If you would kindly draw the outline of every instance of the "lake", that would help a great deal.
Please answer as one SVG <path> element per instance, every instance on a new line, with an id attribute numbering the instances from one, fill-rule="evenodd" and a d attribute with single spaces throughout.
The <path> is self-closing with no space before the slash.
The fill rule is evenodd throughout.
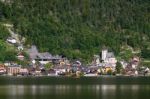
<path id="1" fill-rule="evenodd" d="M 109 77 L 105 76 L 107 77 L 90 77 L 76 78 L 56 77 L 0 77 L 0 99 L 149 99 L 150 95 L 150 77 Z"/>

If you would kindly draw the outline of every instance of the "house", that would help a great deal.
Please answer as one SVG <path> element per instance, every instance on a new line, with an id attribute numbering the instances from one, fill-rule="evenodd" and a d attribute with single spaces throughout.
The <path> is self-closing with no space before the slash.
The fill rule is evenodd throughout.
<path id="1" fill-rule="evenodd" d="M 33 45 L 31 48 L 31 49 L 28 50 L 29 55 L 31 60 L 33 61 L 34 60 L 40 62 L 42 64 L 46 64 L 50 62 L 56 63 L 60 63 L 60 62 L 62 59 L 62 57 L 58 55 L 54 56 L 49 53 L 50 52 L 39 53 L 37 47 Z"/>
<path id="2" fill-rule="evenodd" d="M 98 55 L 94 55 L 94 58 L 92 64 L 96 66 L 98 66 L 100 63 L 100 56 Z"/>
<path id="3" fill-rule="evenodd" d="M 46 52 L 42 53 L 38 53 L 37 58 L 36 56 L 35 60 L 40 62 L 42 64 L 46 64 L 50 62 L 54 63 L 58 63 L 59 65 L 61 58 L 62 60 L 62 57 L 57 55 L 56 56 L 52 56 L 50 53 Z"/>
<path id="4" fill-rule="evenodd" d="M 102 55 L 101 58 L 104 63 L 110 64 L 110 66 L 115 67 L 117 62 L 117 59 L 115 57 L 113 52 L 108 52 L 108 50 L 107 49 L 103 49 L 101 55 Z"/>
<path id="5" fill-rule="evenodd" d="M 4 65 L 7 66 L 11 65 L 11 62 L 10 61 L 6 61 L 5 60 Z"/>
<path id="6" fill-rule="evenodd" d="M 126 68 L 129 70 L 133 70 L 137 69 L 138 66 L 140 62 L 140 58 L 136 56 L 133 56 Z"/>
<path id="7" fill-rule="evenodd" d="M 4 64 L 6 67 L 14 65 L 17 65 L 17 63 L 10 61 L 5 61 Z"/>
<path id="8" fill-rule="evenodd" d="M 6 71 L 8 75 L 16 75 L 20 73 L 20 71 L 21 67 L 18 65 L 11 65 L 6 67 Z"/>
<path id="9" fill-rule="evenodd" d="M 133 56 L 131 61 L 134 66 L 135 64 L 136 68 L 138 66 L 140 62 L 140 58 L 137 56 Z"/>
<path id="10" fill-rule="evenodd" d="M 83 64 L 78 60 L 77 60 L 73 62 L 72 62 L 71 66 L 74 66 L 79 67 Z"/>
<path id="11" fill-rule="evenodd" d="M 18 59 L 20 60 L 24 60 L 24 55 L 21 53 L 20 52 L 17 56 Z"/>
<path id="12" fill-rule="evenodd" d="M 42 64 L 46 64 L 53 61 L 51 61 L 52 55 L 50 53 L 46 52 L 43 53 L 38 53 L 35 59 L 35 60 L 40 62 Z"/>
<path id="13" fill-rule="evenodd" d="M 1 64 L 0 65 L 0 74 L 5 74 L 6 72 L 6 70 L 5 65 Z"/>
<path id="14" fill-rule="evenodd" d="M 16 39 L 15 39 L 11 37 L 10 36 L 7 40 L 7 42 L 11 43 L 12 44 L 16 44 L 17 43 Z"/>
<path id="15" fill-rule="evenodd" d="M 64 65 L 68 66 L 71 66 L 70 62 L 67 58 L 63 58 L 63 59 L 59 61 L 59 65 L 62 66 L 66 66 Z"/>
<path id="16" fill-rule="evenodd" d="M 19 73 L 23 75 L 25 75 L 29 74 L 29 72 L 27 68 L 20 68 Z"/>
<path id="17" fill-rule="evenodd" d="M 71 67 L 69 66 L 56 66 L 52 69 L 54 69 L 56 75 L 64 75 L 71 70 Z"/>

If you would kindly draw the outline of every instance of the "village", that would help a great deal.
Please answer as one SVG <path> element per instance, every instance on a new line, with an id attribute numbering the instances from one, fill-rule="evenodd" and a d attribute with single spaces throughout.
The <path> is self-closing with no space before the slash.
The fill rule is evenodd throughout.
<path id="1" fill-rule="evenodd" d="M 122 61 L 118 61 L 113 52 L 111 52 L 107 49 L 106 48 L 101 50 L 100 54 L 98 54 L 93 56 L 93 61 L 89 64 L 82 64 L 82 62 L 78 60 L 71 61 L 65 57 L 58 55 L 53 55 L 48 52 L 46 52 L 40 53 L 35 45 L 32 45 L 31 48 L 27 49 L 26 53 L 30 56 L 29 57 L 28 63 L 30 64 L 23 64 L 27 66 L 23 66 L 23 65 L 13 62 L 14 61 L 6 61 L 5 63 L 1 64 L 0 65 L 0 75 L 3 76 L 55 76 L 74 77 L 83 77 L 81 76 L 90 77 L 94 77 L 107 75 L 108 76 L 148 76 L 150 75 L 150 71 L 148 67 L 140 66 L 139 68 L 140 58 L 137 56 L 133 56 L 129 63 L 123 60 Z M 25 57 L 23 54 L 24 47 L 19 45 L 17 48 L 18 48 L 18 54 L 15 56 L 21 61 L 22 61 L 26 58 Z M 15 39 L 12 40 L 6 40 L 9 42 L 13 44 L 17 43 Z"/>
<path id="2" fill-rule="evenodd" d="M 6 26 L 9 32 L 10 32 L 11 36 L 6 39 L 6 42 L 12 46 L 14 46 L 17 52 L 16 58 L 20 61 L 19 62 L 13 61 L 4 61 L 6 62 L 0 64 L 0 75 L 3 76 L 61 76 L 74 77 L 78 77 L 82 76 L 89 77 L 106 75 L 121 76 L 150 76 L 150 70 L 147 66 L 143 66 L 140 64 L 141 60 L 142 59 L 138 56 L 134 55 L 129 61 L 125 61 L 124 59 L 117 59 L 113 51 L 110 51 L 109 48 L 103 48 L 100 52 L 95 55 L 91 56 L 93 60 L 90 63 L 86 64 L 77 59 L 73 60 L 67 58 L 62 55 L 52 55 L 51 53 L 47 52 L 39 52 L 39 51 L 36 45 L 32 45 L 29 47 L 24 47 L 25 38 L 19 39 L 20 36 L 13 32 L 12 29 L 13 26 L 9 24 L 4 24 L 5 28 Z"/>

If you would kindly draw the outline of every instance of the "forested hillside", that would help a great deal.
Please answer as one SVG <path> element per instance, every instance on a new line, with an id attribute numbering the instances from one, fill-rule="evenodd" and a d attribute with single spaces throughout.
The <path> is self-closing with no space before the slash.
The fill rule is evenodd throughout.
<path id="1" fill-rule="evenodd" d="M 7 60 L 7 61 L 11 61 L 16 60 L 16 54 L 14 48 L 6 43 L 5 41 L 9 35 L 8 31 L 6 30 L 4 26 L 0 25 L 0 63 Z"/>
<path id="2" fill-rule="evenodd" d="M 106 46 L 110 48 L 117 54 L 120 52 L 122 46 L 126 45 L 126 44 L 136 49 L 148 50 L 150 39 L 150 0 L 10 0 L 10 2 L 0 2 L 0 22 L 8 22 L 14 24 L 14 28 L 16 32 L 27 38 L 26 45 L 30 44 L 34 44 L 38 46 L 41 51 L 48 51 L 53 54 L 62 54 L 68 57 L 73 58 L 89 59 L 94 54 L 98 53 L 103 46 Z"/>

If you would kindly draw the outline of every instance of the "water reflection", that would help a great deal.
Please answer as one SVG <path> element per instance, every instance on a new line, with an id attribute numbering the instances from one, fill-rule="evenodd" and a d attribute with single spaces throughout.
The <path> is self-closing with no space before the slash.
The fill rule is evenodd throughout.
<path id="1" fill-rule="evenodd" d="M 0 86 L 0 97 L 4 97 L 0 99 L 45 99 L 49 98 L 54 99 L 91 99 L 125 99 L 129 97 L 129 98 L 134 99 L 142 99 L 145 97 L 150 97 L 149 93 L 150 89 L 150 85 L 24 85 L 7 85 L 3 86 Z"/>

